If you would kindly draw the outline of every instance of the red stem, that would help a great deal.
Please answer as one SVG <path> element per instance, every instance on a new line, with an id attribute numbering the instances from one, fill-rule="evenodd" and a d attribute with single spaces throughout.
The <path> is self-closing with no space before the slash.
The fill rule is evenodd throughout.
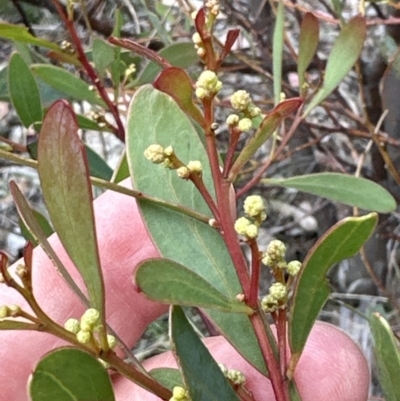
<path id="1" fill-rule="evenodd" d="M 234 155 L 241 132 L 237 128 L 234 128 L 230 129 L 230 140 L 227 153 L 225 160 L 223 171 L 223 177 L 224 179 L 228 178 L 229 172 L 233 162 Z"/>
<path id="2" fill-rule="evenodd" d="M 251 308 L 256 309 L 258 305 L 259 279 L 260 281 L 260 269 L 261 265 L 260 258 L 260 254 L 257 241 L 253 239 L 248 242 L 251 250 L 251 265 L 252 263 L 251 273 L 250 292 L 248 301 L 247 303 Z"/>
<path id="3" fill-rule="evenodd" d="M 75 29 L 73 21 L 68 18 L 58 0 L 52 0 L 71 37 L 73 43 L 78 54 L 78 58 L 94 86 L 95 86 L 98 92 L 112 114 L 118 127 L 113 127 L 113 130 L 116 136 L 123 142 L 125 142 L 125 130 L 122 121 L 121 121 L 118 109 L 116 105 L 117 101 L 116 98 L 114 104 L 109 97 L 107 92 L 100 79 L 99 79 L 95 70 L 92 66 L 87 58 L 81 42 Z"/>

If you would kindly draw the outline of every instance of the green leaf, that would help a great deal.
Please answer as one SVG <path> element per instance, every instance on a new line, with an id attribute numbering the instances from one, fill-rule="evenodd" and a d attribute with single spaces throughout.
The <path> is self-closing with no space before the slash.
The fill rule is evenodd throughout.
<path id="1" fill-rule="evenodd" d="M 118 183 L 122 181 L 130 176 L 129 167 L 126 155 L 126 152 L 124 151 L 115 170 L 111 179 L 111 182 L 116 183 Z"/>
<path id="2" fill-rule="evenodd" d="M 38 86 L 28 66 L 23 59 L 18 53 L 14 53 L 10 59 L 8 71 L 9 87 L 10 96 L 14 107 L 22 123 L 25 127 L 29 127 L 34 123 L 42 120 L 43 116 L 41 101 Z"/>
<path id="3" fill-rule="evenodd" d="M 191 401 L 239 401 L 239 398 L 206 347 L 198 337 L 185 315 L 183 311 L 180 307 L 174 306 L 171 312 L 171 334 L 173 343 L 190 397 Z"/>
<path id="4" fill-rule="evenodd" d="M 304 77 L 305 73 L 315 54 L 318 46 L 319 38 L 319 24 L 318 20 L 313 13 L 307 12 L 303 18 L 300 30 L 299 43 L 298 71 L 299 83 L 299 89 L 301 93 L 305 82 Z"/>
<path id="5" fill-rule="evenodd" d="M 203 164 L 203 180 L 213 197 L 214 191 L 208 158 L 200 137 L 188 118 L 169 96 L 156 90 L 150 84 L 142 87 L 135 93 L 128 111 L 127 136 L 127 155 L 132 178 L 136 189 L 154 197 L 176 204 L 180 204 L 212 217 L 208 207 L 194 186 L 190 183 L 177 177 L 176 172 L 151 163 L 142 155 L 149 145 L 156 143 L 166 146 L 172 145 L 178 157 L 185 161 L 198 160 Z M 223 294 L 231 299 L 242 292 L 238 278 L 225 244 L 219 233 L 208 225 L 187 216 L 147 202 L 139 201 L 141 212 L 148 229 L 162 257 L 169 259 L 188 267 L 212 285 Z M 248 316 L 240 314 L 229 314 L 209 309 L 208 314 L 233 345 L 262 372 L 266 371 L 262 355 Z"/>
<path id="6" fill-rule="evenodd" d="M 268 113 L 254 135 L 244 147 L 235 161 L 230 171 L 229 181 L 233 182 L 237 175 L 248 161 L 253 157 L 256 152 L 263 144 L 274 132 L 285 118 L 297 110 L 302 103 L 302 99 L 298 98 L 293 98 L 282 102 L 275 107 L 272 111 Z"/>
<path id="7" fill-rule="evenodd" d="M 8 102 L 10 101 L 8 85 L 8 67 L 5 67 L 0 70 L 0 101 L 4 101 Z"/>
<path id="8" fill-rule="evenodd" d="M 155 88 L 171 96 L 186 114 L 195 120 L 201 127 L 206 128 L 206 123 L 205 119 L 199 108 L 193 103 L 193 84 L 187 73 L 181 69 L 176 67 L 172 67 L 162 71 L 157 79 L 154 83 Z"/>
<path id="9" fill-rule="evenodd" d="M 180 371 L 178 369 L 168 368 L 155 368 L 150 371 L 149 374 L 160 383 L 165 387 L 171 390 L 176 386 L 180 386 L 183 387 L 184 385 Z"/>
<path id="10" fill-rule="evenodd" d="M 366 36 L 366 21 L 364 17 L 360 16 L 356 16 L 347 23 L 343 28 L 335 42 L 328 58 L 323 84 L 311 101 L 304 112 L 304 117 L 315 107 L 319 104 L 328 96 L 329 96 L 349 72 L 357 60 L 361 52 Z"/>
<path id="11" fill-rule="evenodd" d="M 53 229 L 48 221 L 45 216 L 41 213 L 33 209 L 31 209 L 34 217 L 41 228 L 45 236 L 48 237 L 53 233 Z M 21 233 L 26 240 L 32 242 L 35 246 L 38 245 L 38 242 L 34 235 L 31 234 L 30 230 L 26 225 L 22 219 L 19 219 L 19 224 L 21 229 Z"/>
<path id="12" fill-rule="evenodd" d="M 150 259 L 141 263 L 136 271 L 136 282 L 140 290 L 144 292 L 146 296 L 152 300 L 173 305 L 192 306 L 204 308 L 217 309 L 226 312 L 231 312 L 252 314 L 253 310 L 244 304 L 239 302 L 234 298 L 230 299 L 222 294 L 212 285 L 197 274 L 180 264 L 168 259 Z"/>
<path id="13" fill-rule="evenodd" d="M 115 401 L 115 399 L 110 377 L 99 361 L 88 353 L 79 349 L 65 347 L 58 349 L 47 354 L 38 364 L 33 372 L 31 381 L 29 385 L 29 393 L 32 401 L 47 401 L 51 400 L 64 401 Z"/>
<path id="14" fill-rule="evenodd" d="M 0 37 L 3 38 L 13 40 L 19 42 L 26 43 L 47 48 L 57 52 L 61 52 L 61 51 L 58 45 L 50 41 L 44 40 L 31 35 L 28 31 L 28 28 L 24 27 L 20 25 L 13 25 L 5 23 L 0 23 Z"/>
<path id="15" fill-rule="evenodd" d="M 325 277 L 329 268 L 339 262 L 355 255 L 371 235 L 377 223 L 378 218 L 376 212 L 360 217 L 352 217 L 346 218 L 336 224 L 322 236 L 307 254 L 294 291 L 293 300 L 289 321 L 289 334 L 293 365 L 295 366 L 300 356 L 312 327 L 328 297 L 330 292 L 328 281 Z"/>
<path id="16" fill-rule="evenodd" d="M 385 397 L 386 401 L 396 401 L 400 400 L 400 383 L 399 379 L 400 365 L 400 357 L 399 344 L 394 335 L 387 321 L 378 313 L 372 313 L 369 318 L 369 322 L 374 342 L 374 352 L 377 365 L 379 378 Z"/>
<path id="17" fill-rule="evenodd" d="M 43 123 L 38 146 L 38 170 L 44 197 L 47 208 L 55 229 L 65 249 L 82 276 L 88 291 L 91 306 L 99 311 L 104 322 L 104 289 L 97 245 L 92 202 L 92 193 L 87 162 L 84 147 L 78 136 L 78 125 L 71 106 L 64 101 L 57 101 L 48 111 Z"/>
<path id="18" fill-rule="evenodd" d="M 103 158 L 95 152 L 89 147 L 85 145 L 85 148 L 89 165 L 89 171 L 91 176 L 103 179 L 109 181 L 113 175 L 113 171 Z"/>
<path id="19" fill-rule="evenodd" d="M 159 52 L 160 56 L 161 56 L 171 63 L 172 66 L 179 67 L 185 69 L 199 61 L 196 50 L 194 48 L 193 43 L 189 42 L 182 42 L 173 44 L 163 49 Z M 134 86 L 140 86 L 144 84 L 152 82 L 161 71 L 161 67 L 156 64 L 150 61 L 143 70 L 136 81 Z"/>
<path id="20" fill-rule="evenodd" d="M 106 70 L 111 64 L 114 60 L 115 56 L 115 48 L 104 40 L 96 37 L 93 41 L 92 54 L 93 61 L 100 76 L 103 78 L 105 74 Z"/>
<path id="21" fill-rule="evenodd" d="M 274 104 L 275 106 L 279 104 L 281 98 L 282 76 L 282 62 L 283 58 L 284 38 L 284 9 L 283 0 L 279 0 L 279 3 L 277 9 L 275 27 L 273 37 L 273 76 L 274 98 Z"/>
<path id="22" fill-rule="evenodd" d="M 263 183 L 285 187 L 294 188 L 304 192 L 323 197 L 349 205 L 376 212 L 385 213 L 395 210 L 396 206 L 396 202 L 390 193 L 381 186 L 370 180 L 339 173 L 318 173 L 314 174 L 298 176 L 285 179 L 266 179 L 262 180 Z"/>
<path id="23" fill-rule="evenodd" d="M 32 72 L 46 83 L 56 90 L 61 92 L 75 100 L 85 100 L 92 104 L 101 106 L 102 107 L 106 107 L 104 101 L 98 97 L 97 92 L 90 90 L 90 86 L 82 80 L 63 68 L 54 66 L 52 65 L 39 64 L 31 66 Z"/>

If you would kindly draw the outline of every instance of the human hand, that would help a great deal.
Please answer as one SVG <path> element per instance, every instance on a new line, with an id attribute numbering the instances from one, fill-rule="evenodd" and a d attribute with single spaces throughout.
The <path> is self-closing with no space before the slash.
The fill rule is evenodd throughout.
<path id="1" fill-rule="evenodd" d="M 159 256 L 144 226 L 133 198 L 113 192 L 107 192 L 95 201 L 95 212 L 98 240 L 106 291 L 106 301 L 107 321 L 130 348 L 137 341 L 149 323 L 166 311 L 168 307 L 150 301 L 137 292 L 132 280 L 133 271 L 139 262 L 147 258 Z M 295 378 L 303 401 L 366 401 L 368 393 L 369 377 L 368 366 L 359 348 L 342 332 L 328 324 L 318 323 L 313 329 L 295 374 Z M 35 365 L 46 352 L 64 344 L 62 340 L 45 333 L 0 331 L 0 381 L 1 385 L 0 400 L 27 401 L 26 383 Z M 36 299 L 46 313 L 54 320 L 62 324 L 70 317 L 79 317 L 85 308 L 65 283 L 42 250 L 38 248 L 34 250 L 33 267 L 33 286 Z M 253 368 L 221 337 L 206 338 L 206 344 L 217 361 L 225 364 L 228 368 L 241 370 L 247 376 L 247 387 L 253 394 L 256 401 L 274 400 L 270 382 Z M 123 377 L 114 378 L 117 401 L 140 400 L 149 401 L 158 399 Z M 0 303 L 5 304 L 18 304 L 24 309 L 29 310 L 23 298 L 15 291 L 2 284 L 0 288 Z M 65 253 L 56 236 L 52 236 L 50 242 L 76 281 L 83 288 L 82 280 Z M 176 365 L 171 353 L 165 353 L 146 362 L 147 368 Z"/>

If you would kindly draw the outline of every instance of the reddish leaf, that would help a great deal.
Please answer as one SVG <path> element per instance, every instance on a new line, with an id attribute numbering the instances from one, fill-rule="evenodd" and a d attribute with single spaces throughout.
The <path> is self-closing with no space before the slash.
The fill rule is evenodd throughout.
<path id="1" fill-rule="evenodd" d="M 204 37 L 206 33 L 206 20 L 205 9 L 203 8 L 201 8 L 197 13 L 195 20 L 195 24 L 196 30 L 199 34 L 203 41 L 204 41 Z"/>
<path id="2" fill-rule="evenodd" d="M 202 113 L 198 107 L 193 102 L 193 85 L 189 76 L 184 70 L 176 67 L 171 67 L 161 72 L 161 73 L 154 83 L 155 88 L 171 96 L 185 113 L 196 121 L 202 128 L 206 128 L 206 123 Z"/>
<path id="3" fill-rule="evenodd" d="M 230 52 L 240 33 L 240 29 L 231 29 L 230 31 L 229 29 L 226 39 L 225 44 L 219 59 L 219 63 L 221 63 Z"/>

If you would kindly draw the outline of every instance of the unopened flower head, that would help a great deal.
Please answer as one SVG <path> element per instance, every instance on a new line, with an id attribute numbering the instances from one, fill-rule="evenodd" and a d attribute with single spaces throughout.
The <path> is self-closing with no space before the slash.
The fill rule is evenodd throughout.
<path id="1" fill-rule="evenodd" d="M 275 300 L 279 301 L 284 299 L 287 295 L 287 289 L 285 285 L 279 282 L 276 282 L 271 285 L 269 289 L 269 293 Z"/>
<path id="2" fill-rule="evenodd" d="M 245 376 L 241 371 L 233 369 L 229 369 L 228 372 L 227 377 L 235 384 L 239 386 L 242 385 L 244 385 L 246 381 L 246 377 Z"/>
<path id="3" fill-rule="evenodd" d="M 241 111 L 243 111 L 247 109 L 250 104 L 251 106 L 251 99 L 250 95 L 247 91 L 243 90 L 239 90 L 232 94 L 230 99 L 232 107 L 236 110 Z"/>
<path id="4" fill-rule="evenodd" d="M 261 113 L 261 109 L 258 107 L 254 106 L 254 104 L 250 104 L 248 107 L 248 112 L 251 118 L 254 118 L 260 115 Z"/>
<path id="5" fill-rule="evenodd" d="M 0 307 L 0 319 L 3 319 L 9 316 L 9 307 L 7 305 L 3 305 L 1 306 Z"/>
<path id="6" fill-rule="evenodd" d="M 252 123 L 251 119 L 247 118 L 243 118 L 241 119 L 240 119 L 237 125 L 237 126 L 240 131 L 245 132 L 249 131 L 252 127 Z"/>
<path id="7" fill-rule="evenodd" d="M 193 173 L 200 173 L 203 171 L 203 167 L 200 161 L 189 161 L 188 165 L 187 163 L 187 168 Z"/>
<path id="8" fill-rule="evenodd" d="M 226 122 L 228 126 L 235 126 L 239 123 L 240 117 L 236 114 L 231 114 L 227 117 Z"/>
<path id="9" fill-rule="evenodd" d="M 169 146 L 165 148 L 164 151 L 164 155 L 167 157 L 173 156 L 172 155 L 174 151 L 172 146 Z"/>
<path id="10" fill-rule="evenodd" d="M 205 2 L 205 7 L 209 9 L 210 13 L 217 17 L 218 14 L 220 9 L 219 0 L 209 0 Z"/>
<path id="11" fill-rule="evenodd" d="M 245 234 L 248 238 L 253 239 L 258 237 L 259 230 L 258 226 L 254 224 L 250 224 L 246 229 L 246 230 Z"/>
<path id="12" fill-rule="evenodd" d="M 9 316 L 14 317 L 18 316 L 21 312 L 22 310 L 20 306 L 15 304 L 13 304 L 8 307 L 9 309 Z"/>
<path id="13" fill-rule="evenodd" d="M 18 264 L 16 268 L 16 274 L 22 279 L 27 276 L 28 272 L 26 266 L 22 264 Z"/>
<path id="14" fill-rule="evenodd" d="M 302 265 L 300 261 L 296 260 L 293 260 L 288 263 L 286 268 L 289 275 L 294 276 L 296 276 L 299 272 L 301 268 Z"/>
<path id="15" fill-rule="evenodd" d="M 68 331 L 73 333 L 76 334 L 80 331 L 80 324 L 78 320 L 73 318 L 69 318 L 64 324 L 64 328 Z"/>
<path id="16" fill-rule="evenodd" d="M 76 337 L 79 343 L 80 342 L 81 344 L 85 344 L 89 342 L 91 342 L 90 341 L 92 337 L 92 333 L 89 331 L 85 331 L 81 330 L 76 333 Z"/>
<path id="17" fill-rule="evenodd" d="M 271 294 L 267 294 L 269 295 L 264 296 L 261 301 L 261 307 L 264 312 L 272 312 L 276 311 L 279 307 L 278 302 Z"/>
<path id="18" fill-rule="evenodd" d="M 282 241 L 278 240 L 274 240 L 269 243 L 269 244 L 266 251 L 266 255 L 263 256 L 269 256 L 271 262 L 273 263 L 277 263 L 283 260 L 284 260 L 285 255 L 286 251 L 286 247 L 284 243 Z"/>
<path id="19" fill-rule="evenodd" d="M 220 91 L 222 87 L 222 82 L 218 78 L 215 72 L 208 70 L 204 70 L 200 75 L 196 83 L 196 96 L 202 99 L 212 96 Z"/>
<path id="20" fill-rule="evenodd" d="M 164 149 L 161 145 L 157 144 L 153 144 L 146 148 L 144 152 L 144 156 L 153 163 L 155 164 L 159 164 L 164 162 L 165 158 Z"/>
<path id="21" fill-rule="evenodd" d="M 117 344 L 117 340 L 116 339 L 113 335 L 107 334 L 107 341 L 110 348 L 113 349 L 115 348 Z"/>
<path id="22" fill-rule="evenodd" d="M 246 235 L 246 231 L 248 227 L 252 224 L 250 220 L 245 217 L 241 217 L 237 219 L 234 225 L 235 230 L 238 234 L 242 235 Z"/>
<path id="23" fill-rule="evenodd" d="M 250 195 L 245 199 L 244 204 L 244 210 L 246 214 L 247 215 L 251 217 L 255 217 L 260 215 L 263 212 L 265 212 L 265 206 L 262 198 L 258 195 Z"/>
<path id="24" fill-rule="evenodd" d="M 183 387 L 179 386 L 175 386 L 172 391 L 172 396 L 170 399 L 170 401 L 186 401 L 189 399 L 188 396 L 187 392 Z"/>
<path id="25" fill-rule="evenodd" d="M 194 44 L 198 45 L 202 44 L 202 40 L 200 34 L 197 32 L 195 32 L 192 36 L 192 40 Z"/>
<path id="26" fill-rule="evenodd" d="M 88 308 L 84 313 L 81 318 L 81 327 L 82 325 L 82 324 L 86 324 L 89 326 L 93 327 L 99 322 L 100 314 L 98 310 L 93 308 Z"/>
<path id="27" fill-rule="evenodd" d="M 190 171 L 187 166 L 182 166 L 177 169 L 176 172 L 179 178 L 187 179 L 190 175 Z"/>

